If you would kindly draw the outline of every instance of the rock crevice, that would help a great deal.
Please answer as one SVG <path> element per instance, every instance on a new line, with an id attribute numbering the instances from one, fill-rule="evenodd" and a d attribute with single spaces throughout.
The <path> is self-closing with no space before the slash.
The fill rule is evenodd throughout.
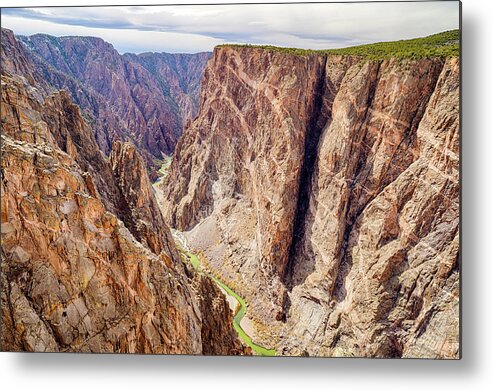
<path id="1" fill-rule="evenodd" d="M 453 272 L 458 250 L 458 99 L 459 79 L 457 58 L 399 59 L 368 60 L 352 56 L 328 54 L 297 55 L 268 49 L 226 46 L 217 48 L 205 71 L 199 115 L 185 131 L 176 151 L 165 191 L 168 202 L 166 218 L 171 224 L 188 231 L 190 242 L 211 260 L 211 266 L 251 303 L 259 329 L 266 330 L 261 336 L 270 345 L 280 335 L 278 350 L 284 354 L 379 356 L 457 357 L 458 351 L 458 317 L 443 318 L 443 314 L 458 313 L 458 272 Z M 437 342 L 434 352 L 426 351 L 427 338 Z"/>

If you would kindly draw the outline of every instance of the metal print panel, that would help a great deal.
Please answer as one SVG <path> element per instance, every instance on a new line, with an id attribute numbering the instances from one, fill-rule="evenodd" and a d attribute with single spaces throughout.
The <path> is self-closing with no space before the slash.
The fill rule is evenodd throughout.
<path id="1" fill-rule="evenodd" d="M 103 7 L 2 8 L 1 20 L 1 152 L 1 346 L 3 351 L 168 354 L 458 359 L 460 355 L 460 177 L 460 3 L 455 1 L 419 2 L 216 5 Z"/>

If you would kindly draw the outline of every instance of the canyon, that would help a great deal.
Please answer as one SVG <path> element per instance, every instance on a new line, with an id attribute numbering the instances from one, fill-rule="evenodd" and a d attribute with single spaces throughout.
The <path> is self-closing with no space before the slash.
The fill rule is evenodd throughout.
<path id="1" fill-rule="evenodd" d="M 223 294 L 211 280 L 198 274 L 182 258 L 160 213 L 148 176 L 144 160 L 133 144 L 116 141 L 108 160 L 97 145 L 94 133 L 67 91 L 50 93 L 33 83 L 36 67 L 28 61 L 23 61 L 15 70 L 26 69 L 33 71 L 25 76 L 2 69 L 2 99 L 1 232 L 2 236 L 1 293 L 2 314 L 1 345 L 4 351 L 155 353 L 162 354 L 251 354 L 240 342 L 232 324 L 233 315 Z"/>
<path id="2" fill-rule="evenodd" d="M 115 141 L 130 141 L 138 147 L 146 162 L 153 180 L 163 157 L 172 153 L 183 128 L 197 114 L 198 96 L 202 72 L 211 53 L 183 54 L 153 53 L 131 54 L 120 55 L 110 43 L 95 37 L 56 37 L 44 34 L 14 37 L 12 31 L 2 28 L 2 49 L 10 59 L 4 65 L 6 70 L 21 71 L 23 75 L 30 76 L 46 91 L 67 90 L 73 100 L 80 108 L 83 116 L 91 125 L 99 148 L 108 156 Z M 22 59 L 32 64 L 34 70 L 16 69 L 17 64 L 12 64 L 14 58 L 17 63 Z"/>
<path id="3" fill-rule="evenodd" d="M 172 55 L 164 53 L 120 54 L 100 38 L 33 36 L 16 38 L 11 31 L 2 29 L 2 350 L 119 352 L 182 354 L 253 354 L 240 340 L 233 326 L 234 315 L 221 289 L 221 283 L 242 299 L 254 343 L 286 356 L 460 358 L 460 186 L 459 175 L 460 135 L 460 67 L 457 30 L 424 38 L 418 52 L 414 40 L 408 51 L 383 53 L 380 47 L 319 51 L 243 45 L 220 45 L 211 53 Z M 186 260 L 188 251 L 175 237 L 180 234 L 201 263 L 202 274 Z M 173 154 L 171 165 L 157 174 L 164 157 Z"/>
<path id="4" fill-rule="evenodd" d="M 459 62 L 456 56 L 417 58 L 372 58 L 336 53 L 292 53 L 280 49 L 227 45 L 216 48 L 204 74 L 199 113 L 178 142 L 167 183 L 162 184 L 166 202 L 165 216 L 170 225 L 186 232 L 192 247 L 203 253 L 214 270 L 242 295 L 252 308 L 258 341 L 276 346 L 279 355 L 458 358 L 459 350 Z"/>

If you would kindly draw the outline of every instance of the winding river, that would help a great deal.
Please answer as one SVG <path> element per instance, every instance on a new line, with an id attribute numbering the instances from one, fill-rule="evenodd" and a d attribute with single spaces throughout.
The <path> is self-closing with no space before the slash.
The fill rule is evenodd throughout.
<path id="1" fill-rule="evenodd" d="M 197 272 L 205 275 L 212 279 L 213 281 L 229 295 L 235 298 L 239 304 L 239 308 L 234 315 L 233 322 L 233 326 L 236 331 L 243 342 L 259 355 L 264 356 L 275 356 L 276 352 L 275 349 L 268 349 L 253 342 L 252 338 L 247 334 L 241 326 L 241 322 L 247 311 L 247 305 L 244 299 L 241 297 L 229 287 L 214 276 L 202 269 L 199 259 L 196 255 L 188 251 L 185 252 L 185 253 L 191 264 L 195 268 Z"/>
<path id="2" fill-rule="evenodd" d="M 233 326 L 236 331 L 243 342 L 253 350 L 257 355 L 266 356 L 276 356 L 276 349 L 269 349 L 254 343 L 252 339 L 241 326 L 241 320 L 245 317 L 247 310 L 247 305 L 244 299 L 240 296 L 228 286 L 201 267 L 200 259 L 194 254 L 193 254 L 183 233 L 177 230 L 172 230 L 173 237 L 183 250 L 181 250 L 186 256 L 191 264 L 198 273 L 205 275 L 211 279 L 228 295 L 234 298 L 239 304 L 236 308 L 233 319 Z M 155 193 L 158 203 L 161 207 L 163 200 L 163 195 L 159 184 L 167 177 L 167 170 L 171 160 L 169 159 L 164 162 L 160 172 L 163 175 L 153 185 L 153 189 Z"/>

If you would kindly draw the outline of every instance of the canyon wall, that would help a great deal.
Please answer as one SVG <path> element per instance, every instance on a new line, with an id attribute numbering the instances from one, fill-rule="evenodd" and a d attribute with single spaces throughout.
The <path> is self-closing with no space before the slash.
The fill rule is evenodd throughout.
<path id="1" fill-rule="evenodd" d="M 174 53 L 147 53 L 137 54 L 139 55 L 126 53 L 123 57 L 129 61 L 140 65 L 148 71 L 152 75 L 163 91 L 171 96 L 178 108 L 178 112 L 183 128 L 197 115 L 200 89 L 202 76 L 207 62 L 211 56 L 211 53 L 205 52 L 192 54 Z"/>
<path id="2" fill-rule="evenodd" d="M 168 179 L 163 190 L 167 201 L 165 217 L 171 226 L 186 230 L 191 246 L 207 255 L 211 268 L 248 300 L 260 341 L 277 345 L 278 354 L 381 357 L 458 357 L 459 239 L 459 58 L 369 59 L 355 56 L 320 53 L 297 54 L 281 50 L 226 45 L 216 48 L 204 74 L 199 113 L 178 142 Z"/>
<path id="3" fill-rule="evenodd" d="M 313 120 L 317 109 L 313 97 L 322 90 L 325 61 L 319 57 L 284 56 L 258 50 L 221 48 L 216 50 L 204 74 L 199 116 L 186 131 L 178 145 L 164 196 L 168 201 L 168 217 L 171 225 L 186 231 L 201 222 L 194 236 L 208 242 L 198 246 L 214 252 L 211 260 L 233 262 L 232 271 L 239 273 L 242 280 L 257 284 L 270 294 L 264 298 L 264 307 L 269 309 L 268 318 L 279 317 L 285 290 L 280 278 L 286 265 L 289 248 L 305 142 L 305 130 Z M 229 269 L 218 264 L 217 269 Z M 225 275 L 228 280 L 233 276 Z"/>
<path id="4" fill-rule="evenodd" d="M 152 174 L 157 167 L 156 161 L 172 153 L 184 126 L 196 115 L 201 76 L 210 53 L 186 54 L 146 53 L 139 55 L 128 54 L 120 55 L 110 44 L 99 38 L 91 37 L 56 37 L 44 34 L 14 37 L 13 31 L 2 29 L 2 59 L 3 69 L 13 74 L 18 74 L 31 79 L 39 88 L 49 92 L 64 89 L 68 91 L 74 103 L 81 108 L 83 117 L 89 122 L 96 136 L 96 141 L 104 154 L 109 155 L 114 141 L 132 141 L 143 155 Z"/>
<path id="5" fill-rule="evenodd" d="M 232 326 L 232 314 L 224 296 L 210 279 L 200 276 L 182 262 L 167 227 L 163 222 L 140 156 L 132 145 L 118 144 L 108 162 L 96 145 L 93 133 L 66 92 L 58 92 L 44 97 L 37 86 L 31 85 L 26 78 L 4 72 L 2 76 L 2 93 L 1 234 L 2 238 L 1 257 L 1 348 L 5 351 L 49 351 L 190 354 L 248 354 Z"/>

